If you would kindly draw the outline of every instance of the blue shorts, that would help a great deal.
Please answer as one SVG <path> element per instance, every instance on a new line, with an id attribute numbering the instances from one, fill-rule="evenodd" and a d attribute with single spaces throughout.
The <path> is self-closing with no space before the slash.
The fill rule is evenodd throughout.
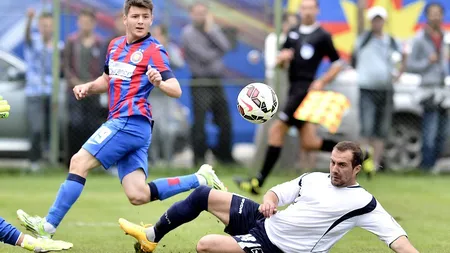
<path id="1" fill-rule="evenodd" d="M 148 177 L 148 151 L 151 141 L 152 124 L 147 118 L 140 116 L 127 117 L 108 120 L 86 141 L 83 147 L 99 161 L 105 169 L 109 169 L 112 165 L 117 164 L 120 183 L 126 175 L 141 168 Z"/>
<path id="2" fill-rule="evenodd" d="M 282 251 L 271 242 L 266 233 L 264 225 L 265 218 L 258 210 L 259 204 L 249 199 L 237 195 L 233 195 L 230 210 L 230 220 L 228 226 L 223 230 L 234 238 L 242 249 L 247 253 L 282 253 Z"/>

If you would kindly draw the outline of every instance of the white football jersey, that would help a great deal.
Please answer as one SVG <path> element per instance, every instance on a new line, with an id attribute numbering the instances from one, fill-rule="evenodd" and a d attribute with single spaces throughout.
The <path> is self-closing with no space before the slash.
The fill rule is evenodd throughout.
<path id="1" fill-rule="evenodd" d="M 329 173 L 316 173 L 304 174 L 296 179 L 276 186 L 271 189 L 279 198 L 279 206 L 290 204 L 285 210 L 280 211 L 271 217 L 265 220 L 265 228 L 270 241 L 284 252 L 289 253 L 317 252 L 324 253 L 329 252 L 333 245 L 354 227 L 360 227 L 373 233 L 388 245 L 406 233 L 393 217 L 387 213 L 376 199 L 364 189 L 358 185 L 340 188 L 332 185 Z"/>

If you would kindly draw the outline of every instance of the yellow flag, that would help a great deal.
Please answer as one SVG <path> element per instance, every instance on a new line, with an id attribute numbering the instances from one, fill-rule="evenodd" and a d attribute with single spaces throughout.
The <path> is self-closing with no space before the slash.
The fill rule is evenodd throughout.
<path id="1" fill-rule="evenodd" d="M 308 93 L 308 94 L 294 113 L 294 117 L 299 120 L 305 121 L 322 125 L 324 127 L 332 134 L 336 133 L 342 121 L 344 114 L 350 107 L 350 101 L 342 94 L 337 92 L 329 91 L 312 91 Z"/>
<path id="2" fill-rule="evenodd" d="M 287 12 L 290 13 L 298 13 L 298 10 L 302 0 L 288 0 L 287 8 Z"/>

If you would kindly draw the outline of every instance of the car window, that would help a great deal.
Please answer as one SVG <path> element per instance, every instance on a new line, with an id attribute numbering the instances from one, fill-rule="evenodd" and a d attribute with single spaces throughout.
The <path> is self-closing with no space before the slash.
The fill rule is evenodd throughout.
<path id="1" fill-rule="evenodd" d="M 0 58 L 0 73 L 2 73 L 0 76 L 0 81 L 8 81 L 9 78 L 11 74 L 15 74 L 10 72 L 12 71 L 17 71 L 17 68 L 12 65 L 4 60 Z"/>

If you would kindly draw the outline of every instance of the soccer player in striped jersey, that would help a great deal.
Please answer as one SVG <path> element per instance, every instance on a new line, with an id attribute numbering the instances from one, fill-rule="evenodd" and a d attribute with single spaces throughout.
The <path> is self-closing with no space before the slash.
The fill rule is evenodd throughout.
<path id="1" fill-rule="evenodd" d="M 65 182 L 60 187 L 57 197 L 45 218 L 37 216 L 31 216 L 21 210 L 17 211 L 18 216 L 24 226 L 39 237 L 52 237 L 61 221 L 78 198 L 83 190 L 88 173 L 91 169 L 101 165 L 106 169 L 117 163 L 120 181 L 129 200 L 134 205 L 141 205 L 157 199 L 163 200 L 181 192 L 187 191 L 202 185 L 208 185 L 214 188 L 224 190 L 226 189 L 209 165 L 203 165 L 197 173 L 180 177 L 159 179 L 146 183 L 148 168 L 148 150 L 151 140 L 153 122 L 150 104 L 146 101 L 152 89 L 159 89 L 168 96 L 176 98 L 181 97 L 181 89 L 179 83 L 171 71 L 167 53 L 163 46 L 150 35 L 149 31 L 153 18 L 153 4 L 151 0 L 125 0 L 123 20 L 126 30 L 126 35 L 114 39 L 110 42 L 103 75 L 92 82 L 75 86 L 73 90 L 77 99 L 82 99 L 91 94 L 109 92 L 109 112 L 108 119 L 86 142 L 77 154 L 72 157 L 68 176 Z"/>

